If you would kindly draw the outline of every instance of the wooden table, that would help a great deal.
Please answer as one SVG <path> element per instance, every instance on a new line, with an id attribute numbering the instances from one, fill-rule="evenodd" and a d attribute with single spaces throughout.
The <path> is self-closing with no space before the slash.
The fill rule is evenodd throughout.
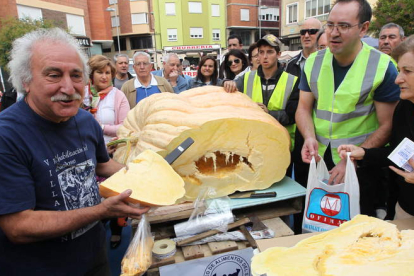
<path id="1" fill-rule="evenodd" d="M 241 218 L 255 215 L 267 226 L 275 232 L 275 237 L 280 237 L 293 235 L 293 231 L 280 219 L 280 217 L 298 213 L 302 211 L 302 201 L 306 190 L 289 178 L 285 177 L 282 181 L 273 185 L 269 188 L 260 192 L 272 191 L 276 191 L 278 195 L 277 198 L 256 200 L 246 199 L 232 199 L 232 212 L 237 218 Z M 177 247 L 177 252 L 173 257 L 154 263 L 148 271 L 148 276 L 159 276 L 158 267 L 169 264 L 182 262 L 193 259 L 207 257 L 213 255 L 236 250 L 243 249 L 251 245 L 246 241 L 237 242 L 231 241 L 225 242 L 213 242 L 201 245 Z M 157 208 L 151 211 L 147 216 L 151 224 L 151 229 L 155 236 L 155 240 L 157 240 L 175 237 L 173 226 L 180 221 L 188 219 L 193 211 L 193 203 L 185 203 L 177 205 Z M 133 225 L 138 223 L 133 220 Z M 291 194 L 289 189 L 293 187 Z"/>

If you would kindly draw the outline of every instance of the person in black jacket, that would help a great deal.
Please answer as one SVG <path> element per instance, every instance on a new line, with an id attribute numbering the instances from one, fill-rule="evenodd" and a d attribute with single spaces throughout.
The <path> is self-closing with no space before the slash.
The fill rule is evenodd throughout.
<path id="1" fill-rule="evenodd" d="M 398 66 L 400 71 L 395 82 L 400 86 L 401 92 L 400 96 L 401 100 L 398 104 L 394 112 L 393 119 L 393 123 L 389 147 L 367 149 L 353 145 L 341 145 L 338 149 L 342 159 L 346 157 L 346 152 L 351 152 L 351 159 L 356 160 L 363 160 L 357 163 L 360 166 L 376 166 L 381 167 L 392 163 L 386 158 L 401 142 L 405 137 L 414 142 L 414 119 L 413 121 L 414 110 L 414 35 L 412 35 L 393 50 L 392 56 L 398 62 Z M 397 201 L 395 205 L 395 215 L 394 219 L 402 219 L 414 216 L 414 172 L 408 172 L 398 169 L 394 166 L 388 166 L 396 174 L 392 176 L 394 186 L 397 185 L 398 189 Z M 414 167 L 414 158 L 412 157 L 408 162 L 411 167 Z"/>
<path id="2" fill-rule="evenodd" d="M 4 92 L 1 98 L 1 102 L 0 111 L 2 111 L 9 107 L 16 102 L 17 97 L 17 93 L 15 89 L 13 88 L 10 89 Z"/>

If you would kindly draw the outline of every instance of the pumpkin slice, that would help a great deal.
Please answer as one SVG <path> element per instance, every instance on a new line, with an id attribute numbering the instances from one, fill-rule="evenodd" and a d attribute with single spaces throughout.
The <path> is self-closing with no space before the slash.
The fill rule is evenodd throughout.
<path id="1" fill-rule="evenodd" d="M 378 219 L 362 215 L 358 215 L 350 221 L 342 224 L 339 228 L 322 233 L 303 240 L 292 248 L 278 247 L 270 248 L 252 258 L 252 275 L 284 276 L 297 275 L 324 275 L 337 276 L 354 275 L 358 276 L 375 275 L 414 275 L 414 230 L 408 230 L 399 232 L 395 225 Z"/>
<path id="2" fill-rule="evenodd" d="M 100 184 L 100 194 L 104 197 L 108 197 L 117 195 L 128 189 L 133 191 L 127 201 L 131 203 L 138 203 L 150 206 L 157 206 L 172 205 L 185 194 L 184 181 L 160 155 L 150 150 L 145 150 L 128 164 L 128 169 L 124 168 L 113 175 Z"/>
<path id="3" fill-rule="evenodd" d="M 127 162 L 146 149 L 151 149 L 164 156 L 176 147 L 188 137 L 192 138 L 195 142 L 183 155 L 172 164 L 173 169 L 185 180 L 186 195 L 180 201 L 196 199 L 202 186 L 209 186 L 216 190 L 215 197 L 225 196 L 237 191 L 264 189 L 283 178 L 290 163 L 290 140 L 287 130 L 243 93 L 226 93 L 222 87 L 206 86 L 185 91 L 179 94 L 167 93 L 161 93 L 155 94 L 139 102 L 137 106 L 128 113 L 127 117 L 117 133 L 118 138 L 129 140 L 127 144 L 119 144 L 113 158 L 120 162 Z"/>

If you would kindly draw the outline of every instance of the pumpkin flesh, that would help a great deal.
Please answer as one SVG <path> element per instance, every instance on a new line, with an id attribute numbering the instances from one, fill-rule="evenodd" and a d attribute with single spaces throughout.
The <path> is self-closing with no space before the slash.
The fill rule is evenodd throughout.
<path id="1" fill-rule="evenodd" d="M 104 197 L 109 197 L 119 194 L 130 188 L 133 192 L 127 201 L 133 203 L 140 203 L 149 206 L 157 206 L 170 205 L 175 203 L 177 199 L 181 198 L 185 193 L 183 180 L 160 155 L 150 150 L 146 150 L 139 155 L 132 161 L 128 164 L 128 168 L 123 168 L 100 184 L 100 194 Z"/>

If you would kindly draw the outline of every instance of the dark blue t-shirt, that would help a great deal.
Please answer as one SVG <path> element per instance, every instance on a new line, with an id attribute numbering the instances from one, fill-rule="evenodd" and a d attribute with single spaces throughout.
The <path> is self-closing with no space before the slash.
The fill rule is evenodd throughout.
<path id="1" fill-rule="evenodd" d="M 95 174 L 96 162 L 103 163 L 109 160 L 100 126 L 90 113 L 81 110 L 66 122 L 56 123 L 47 120 L 37 115 L 24 101 L 20 101 L 0 114 L 0 215 L 14 213 L 29 209 L 40 210 L 65 211 L 97 205 L 101 200 Z M 83 275 L 90 269 L 97 254 L 105 244 L 105 233 L 102 223 L 96 222 L 61 237 L 34 243 L 16 245 L 11 243 L 0 229 L 0 275 Z"/>
<path id="2" fill-rule="evenodd" d="M 395 84 L 395 80 L 398 74 L 398 72 L 394 64 L 390 61 L 382 83 L 377 88 L 374 93 L 374 100 L 380 102 L 394 102 L 400 100 L 400 91 L 399 86 Z M 352 65 L 344 67 L 339 66 L 335 58 L 333 58 L 334 79 L 335 85 L 335 92 L 345 77 L 346 74 Z M 299 87 L 299 89 L 305 92 L 312 92 L 308 84 L 305 72 L 302 70 Z"/>

